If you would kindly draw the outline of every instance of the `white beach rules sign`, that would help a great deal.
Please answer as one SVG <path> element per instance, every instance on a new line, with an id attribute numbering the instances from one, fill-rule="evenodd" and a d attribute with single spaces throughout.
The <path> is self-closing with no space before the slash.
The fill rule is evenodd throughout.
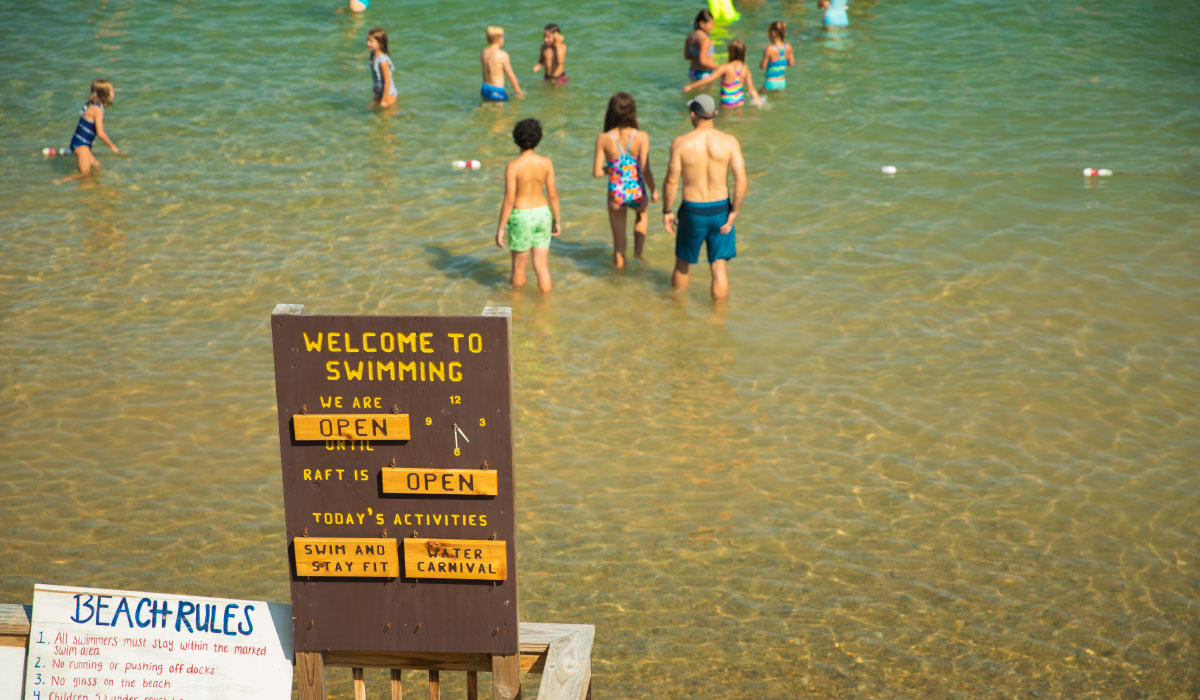
<path id="1" fill-rule="evenodd" d="M 206 700 L 252 698 L 289 700 L 292 690 L 291 606 L 263 602 L 138 592 L 39 585 L 35 586 L 25 681 L 25 700 Z"/>

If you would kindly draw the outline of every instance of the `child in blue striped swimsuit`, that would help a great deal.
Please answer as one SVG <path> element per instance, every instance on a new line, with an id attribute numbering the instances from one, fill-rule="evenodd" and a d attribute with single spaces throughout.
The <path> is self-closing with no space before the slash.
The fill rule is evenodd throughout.
<path id="1" fill-rule="evenodd" d="M 100 163 L 93 154 L 92 146 L 96 138 L 101 139 L 115 154 L 119 154 L 119 149 L 106 134 L 103 121 L 106 107 L 111 106 L 115 97 L 115 88 L 109 80 L 98 79 L 93 81 L 88 99 L 81 111 L 77 125 L 70 142 L 70 150 L 76 156 L 78 173 L 58 180 L 56 184 L 87 176 L 95 169 L 100 167 Z"/>
<path id="2" fill-rule="evenodd" d="M 782 21 L 774 21 L 769 25 L 768 32 L 769 43 L 765 50 L 759 67 L 766 71 L 764 81 L 764 89 L 772 91 L 783 90 L 786 86 L 786 71 L 788 67 L 794 65 L 794 57 L 791 45 L 785 40 L 786 34 L 786 24 Z"/>
<path id="3" fill-rule="evenodd" d="M 398 92 L 394 82 L 394 64 L 388 52 L 388 38 L 386 32 L 380 28 L 373 28 L 368 33 L 366 44 L 370 51 L 369 63 L 372 73 L 374 99 L 372 104 L 387 108 L 395 103 L 398 97 Z"/>

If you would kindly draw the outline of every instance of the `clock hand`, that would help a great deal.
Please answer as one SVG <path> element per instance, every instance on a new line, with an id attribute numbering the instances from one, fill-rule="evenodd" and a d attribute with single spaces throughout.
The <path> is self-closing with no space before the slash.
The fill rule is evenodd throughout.
<path id="1" fill-rule="evenodd" d="M 469 443 L 470 441 L 460 428 L 454 423 L 454 427 L 456 431 L 465 441 Z"/>

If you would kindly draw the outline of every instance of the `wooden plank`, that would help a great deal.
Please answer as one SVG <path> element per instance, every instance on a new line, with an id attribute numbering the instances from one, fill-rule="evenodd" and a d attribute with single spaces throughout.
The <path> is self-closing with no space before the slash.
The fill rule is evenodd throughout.
<path id="1" fill-rule="evenodd" d="M 423 579 L 507 580 L 507 542 L 503 540 L 472 540 L 450 539 L 406 538 L 404 542 L 404 570 L 406 578 Z"/>
<path id="2" fill-rule="evenodd" d="M 395 578 L 399 573 L 397 540 L 391 538 L 346 538 L 296 537 L 293 541 L 297 576 L 316 577 L 352 577 Z"/>
<path id="3" fill-rule="evenodd" d="M 323 657 L 321 652 L 314 652 L 296 651 L 295 656 L 295 673 L 297 684 L 299 700 L 327 700 L 325 684 L 325 666 Z"/>
<path id="4" fill-rule="evenodd" d="M 520 662 L 519 654 L 509 655 L 494 654 L 492 658 L 493 700 L 521 700 Z"/>
<path id="5" fill-rule="evenodd" d="M 363 668 L 359 667 L 352 668 L 353 688 L 355 700 L 366 700 L 366 694 Z"/>
<path id="6" fill-rule="evenodd" d="M 430 700 L 440 700 L 440 680 L 439 671 L 435 670 L 428 671 L 429 695 Z"/>
<path id="7" fill-rule="evenodd" d="M 591 653 L 594 640 L 594 626 L 539 623 L 522 623 L 522 633 L 529 627 L 531 637 L 559 635 L 550 642 L 537 697 L 542 700 L 584 700 L 589 693 L 591 677 Z"/>
<path id="8" fill-rule="evenodd" d="M 547 656 L 547 650 L 537 653 L 530 653 L 522 651 L 520 654 L 520 667 L 522 673 L 531 673 L 542 674 Z"/>
<path id="9" fill-rule="evenodd" d="M 392 700 L 403 700 L 403 688 L 402 679 L 403 673 L 402 669 L 396 668 L 390 669 L 391 693 Z"/>
<path id="10" fill-rule="evenodd" d="M 496 470 L 465 469 L 381 468 L 382 492 L 386 494 L 431 495 L 495 496 L 498 492 L 498 476 Z"/>
<path id="11" fill-rule="evenodd" d="M 466 671 L 491 671 L 491 655 L 484 653 L 443 653 L 421 652 L 398 652 L 384 651 L 378 652 L 335 650 L 324 652 L 324 665 L 337 667 L 398 668 L 421 670 Z"/>
<path id="12" fill-rule="evenodd" d="M 405 414 L 294 414 L 292 420 L 295 440 L 299 442 L 334 440 L 407 441 L 411 439 L 409 416 Z"/>
<path id="13" fill-rule="evenodd" d="M 0 634 L 22 636 L 28 636 L 30 628 L 30 618 L 32 606 L 13 604 L 0 604 Z"/>
<path id="14" fill-rule="evenodd" d="M 478 680 L 477 673 L 473 671 L 467 671 L 467 683 L 466 687 L 467 691 L 467 700 L 477 700 L 478 696 Z"/>

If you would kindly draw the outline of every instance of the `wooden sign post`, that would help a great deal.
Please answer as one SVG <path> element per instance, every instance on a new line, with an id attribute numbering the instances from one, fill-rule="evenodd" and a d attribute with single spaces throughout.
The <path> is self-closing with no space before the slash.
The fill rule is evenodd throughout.
<path id="1" fill-rule="evenodd" d="M 495 676 L 497 697 L 519 696 L 517 587 L 512 432 L 511 321 L 507 314 L 475 317 L 305 316 L 302 307 L 280 305 L 272 315 L 272 325 L 286 525 L 290 561 L 294 635 L 301 696 L 323 698 L 323 664 L 476 670 L 486 658 Z M 306 677 L 320 672 L 322 689 L 306 687 Z"/>

